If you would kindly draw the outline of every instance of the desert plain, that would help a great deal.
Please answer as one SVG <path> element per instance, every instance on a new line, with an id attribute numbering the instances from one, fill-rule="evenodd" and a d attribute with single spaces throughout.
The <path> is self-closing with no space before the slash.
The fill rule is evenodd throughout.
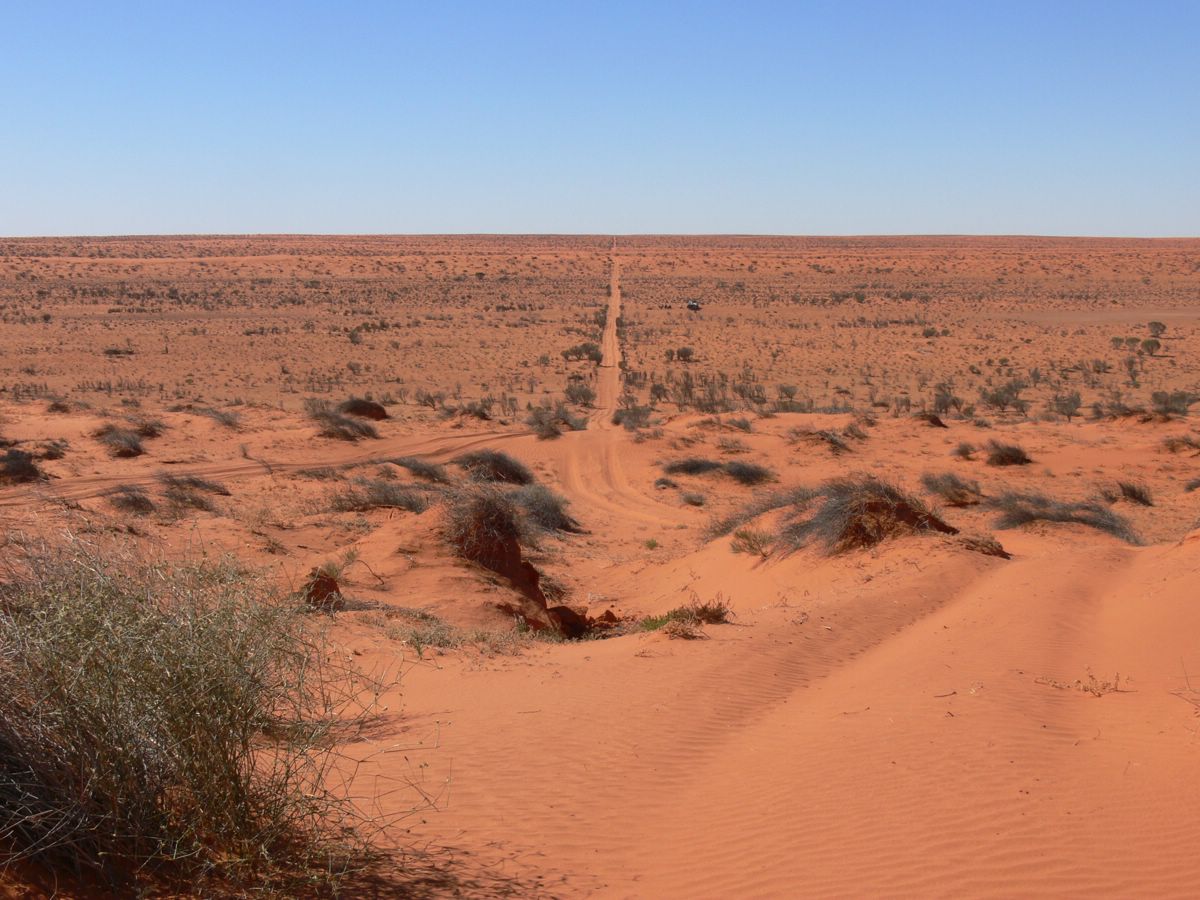
<path id="1" fill-rule="evenodd" d="M 1200 453 L 1200 240 L 921 237 L 869 238 L 466 236 L 390 237 L 235 236 L 0 239 L 0 542 L 60 534 L 176 559 L 231 554 L 307 604 L 340 655 L 388 678 L 372 726 L 339 749 L 354 764 L 357 801 L 390 823 L 380 840 L 426 874 L 404 890 L 431 896 L 1195 896 L 1200 871 Z M 503 499 L 522 519 L 511 540 L 480 553 L 467 548 L 455 518 L 479 495 Z"/>

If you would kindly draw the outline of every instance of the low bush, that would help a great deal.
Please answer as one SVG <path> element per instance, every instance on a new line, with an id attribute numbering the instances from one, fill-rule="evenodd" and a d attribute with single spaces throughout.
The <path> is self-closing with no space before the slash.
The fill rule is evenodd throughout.
<path id="1" fill-rule="evenodd" d="M 531 525 L 540 531 L 578 533 L 582 530 L 578 522 L 566 512 L 568 501 L 545 486 L 537 484 L 530 484 L 518 488 L 512 492 L 511 496 L 523 511 L 526 519 Z"/>
<path id="2" fill-rule="evenodd" d="M 365 438 L 379 438 L 377 430 L 370 423 L 336 411 L 326 401 L 310 399 L 305 402 L 305 407 L 309 416 L 319 427 L 319 434 L 324 437 L 352 442 Z"/>
<path id="3" fill-rule="evenodd" d="M 971 442 L 960 442 L 950 455 L 966 460 L 972 460 L 976 448 Z"/>
<path id="4" fill-rule="evenodd" d="M 1109 503 L 1124 501 L 1148 507 L 1154 505 L 1152 495 L 1148 487 L 1140 483 L 1121 481 L 1112 486 L 1101 485 L 1097 490 L 1103 500 Z"/>
<path id="5" fill-rule="evenodd" d="M 61 548 L 26 547 L 15 574 L 0 587 L 0 815 L 5 865 L 27 857 L 54 869 L 89 871 L 116 894 L 140 896 L 147 881 L 171 882 L 201 893 L 291 893 L 287 885 L 324 885 L 327 892 L 368 850 L 346 776 L 334 777 L 334 742 L 364 725 L 364 710 L 354 702 L 362 685 L 294 606 L 275 603 L 260 581 L 230 564 L 177 565 L 122 560 L 78 543 Z M 210 877 L 208 889 L 193 881 Z"/>
<path id="6" fill-rule="evenodd" d="M 446 537 L 463 558 L 491 567 L 510 556 L 513 548 L 532 542 L 532 537 L 516 502 L 512 496 L 493 487 L 481 485 L 455 494 L 447 505 L 446 524 Z"/>
<path id="7" fill-rule="evenodd" d="M 412 457 L 401 457 L 390 460 L 393 464 L 406 469 L 415 476 L 435 484 L 449 484 L 451 479 L 442 465 Z"/>
<path id="8" fill-rule="evenodd" d="M 155 511 L 155 504 L 143 487 L 136 485 L 120 485 L 107 492 L 105 496 L 109 503 L 120 510 L 138 515 L 147 515 Z"/>
<path id="9" fill-rule="evenodd" d="M 428 495 L 423 491 L 385 479 L 356 478 L 341 490 L 331 495 L 329 502 L 332 510 L 338 512 L 359 512 L 381 508 L 400 509 L 421 514 L 429 505 Z"/>
<path id="10" fill-rule="evenodd" d="M 720 470 L 724 468 L 724 464 L 719 461 L 692 457 L 669 462 L 663 465 L 663 471 L 670 475 L 682 474 L 691 475 L 697 475 Z"/>
<path id="11" fill-rule="evenodd" d="M 385 420 L 390 418 L 386 408 L 381 404 L 373 400 L 351 397 L 338 405 L 336 411 L 342 414 L 377 421 Z"/>
<path id="12" fill-rule="evenodd" d="M 195 490 L 222 496 L 230 496 L 231 493 L 227 487 L 222 484 L 194 475 L 179 475 L 168 473 L 159 473 L 158 481 L 168 489 L 174 488 Z"/>
<path id="13" fill-rule="evenodd" d="M 696 507 L 700 507 L 705 505 L 706 499 L 703 494 L 695 492 L 685 492 L 680 495 L 682 502 L 688 505 Z"/>
<path id="14" fill-rule="evenodd" d="M 740 461 L 731 461 L 725 463 L 723 467 L 725 473 L 742 485 L 755 485 L 774 480 L 774 474 L 769 468 L 757 464 Z"/>
<path id="15" fill-rule="evenodd" d="M 1001 513 L 995 527 L 1009 529 L 1039 521 L 1080 524 L 1105 532 L 1132 544 L 1139 544 L 1138 537 L 1126 520 L 1099 502 L 1060 502 L 1041 494 L 1008 492 L 988 500 L 988 505 Z"/>
<path id="16" fill-rule="evenodd" d="M 522 485 L 534 483 L 534 475 L 524 464 L 505 453 L 493 450 L 481 450 L 467 453 L 456 458 L 454 462 L 465 470 L 470 479 L 477 482 L 492 482 Z"/>
<path id="17" fill-rule="evenodd" d="M 780 534 L 781 541 L 792 550 L 817 540 L 823 544 L 827 552 L 838 553 L 874 546 L 889 538 L 923 532 L 957 533 L 957 529 L 944 522 L 917 498 L 906 493 L 897 487 L 870 476 L 852 476 L 827 482 L 819 492 L 820 504 L 810 516 L 785 523 Z M 806 501 L 799 510 L 804 513 L 810 504 Z"/>
<path id="18" fill-rule="evenodd" d="M 530 410 L 526 418 L 526 424 L 542 439 L 551 439 L 559 436 L 566 430 L 574 431 L 586 429 L 587 420 L 572 413 L 566 405 L 560 402 L 556 407 L 539 406 Z"/>
<path id="19" fill-rule="evenodd" d="M 768 532 L 745 528 L 734 532 L 730 547 L 733 553 L 745 553 L 765 558 L 769 556 L 774 539 Z"/>
<path id="20" fill-rule="evenodd" d="M 40 480 L 44 477 L 37 465 L 31 453 L 15 448 L 8 448 L 0 458 L 0 483 L 26 483 Z"/>
<path id="21" fill-rule="evenodd" d="M 927 491 L 939 497 L 950 506 L 962 507 L 979 504 L 983 498 L 978 482 L 965 479 L 953 473 L 932 474 L 928 473 L 922 476 L 922 483 Z"/>
<path id="22" fill-rule="evenodd" d="M 140 435 L 134 430 L 122 427 L 112 423 L 107 423 L 98 430 L 94 435 L 99 442 L 106 447 L 112 456 L 120 458 L 131 458 L 145 454 L 145 448 Z"/>
<path id="23" fill-rule="evenodd" d="M 1032 463 L 1032 458 L 1018 445 L 1001 443 L 994 440 L 989 442 L 986 463 L 993 466 L 1003 466 L 1026 465 Z"/>

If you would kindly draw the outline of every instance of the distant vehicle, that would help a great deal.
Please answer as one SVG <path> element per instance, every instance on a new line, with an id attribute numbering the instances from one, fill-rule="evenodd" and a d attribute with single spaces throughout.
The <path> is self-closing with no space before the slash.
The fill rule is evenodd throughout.
<path id="1" fill-rule="evenodd" d="M 687 304 L 687 309 L 691 311 L 697 311 L 701 310 L 701 304 L 696 300 L 690 300 Z"/>

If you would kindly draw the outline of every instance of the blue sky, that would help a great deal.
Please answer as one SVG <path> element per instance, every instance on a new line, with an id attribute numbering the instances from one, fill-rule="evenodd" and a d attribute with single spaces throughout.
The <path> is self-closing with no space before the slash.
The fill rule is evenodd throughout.
<path id="1" fill-rule="evenodd" d="M 0 2 L 0 235 L 252 232 L 360 233 L 473 232 L 882 234 L 887 233 L 1007 233 L 1200 236 L 1200 2 L 1148 2 L 707 3 L 461 2 L 390 3 Z"/>

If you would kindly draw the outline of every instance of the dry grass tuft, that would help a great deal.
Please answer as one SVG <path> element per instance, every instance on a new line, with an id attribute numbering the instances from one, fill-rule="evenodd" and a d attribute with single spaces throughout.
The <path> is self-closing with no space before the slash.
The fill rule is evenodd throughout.
<path id="1" fill-rule="evenodd" d="M 1132 544 L 1139 544 L 1140 540 L 1127 521 L 1099 502 L 1067 502 L 1057 501 L 1044 495 L 1029 493 L 1009 492 L 988 500 L 988 505 L 1000 511 L 1001 515 L 996 524 L 998 528 L 1009 529 L 1039 521 L 1080 524 L 1105 532 Z"/>
<path id="2" fill-rule="evenodd" d="M 365 710 L 355 700 L 366 685 L 355 672 L 338 668 L 322 634 L 313 630 L 294 607 L 275 602 L 258 579 L 230 564 L 177 565 L 120 559 L 77 542 L 58 547 L 24 545 L 0 587 L 0 826 L 3 863 L 29 858 L 52 867 L 91 872 L 121 894 L 138 894 L 149 880 L 195 886 L 195 879 L 211 879 L 199 893 L 283 891 L 301 883 L 328 891 L 371 851 L 347 785 L 335 777 L 334 740 L 364 723 Z"/>

